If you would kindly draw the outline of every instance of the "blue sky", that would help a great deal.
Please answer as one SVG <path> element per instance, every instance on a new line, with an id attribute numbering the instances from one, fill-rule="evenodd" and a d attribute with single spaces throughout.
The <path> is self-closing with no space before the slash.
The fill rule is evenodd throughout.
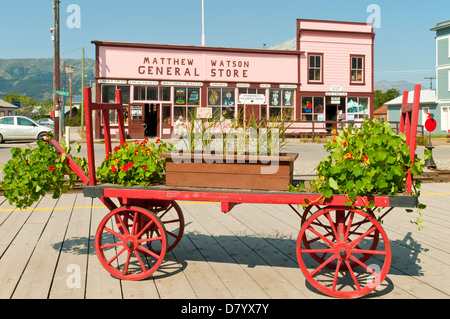
<path id="1" fill-rule="evenodd" d="M 411 1 L 401 0 L 316 0 L 312 1 L 288 0 L 205 0 L 205 34 L 207 46 L 254 48 L 262 48 L 263 44 L 270 46 L 295 37 L 296 18 L 361 22 L 365 22 L 375 11 L 367 11 L 369 5 L 374 4 L 379 8 L 379 27 L 375 29 L 375 80 L 409 81 L 429 86 L 429 81 L 425 77 L 434 75 L 435 61 L 435 33 L 429 29 L 440 22 L 450 20 L 450 0 Z M 81 58 L 81 48 L 85 47 L 85 57 L 94 58 L 94 47 L 90 41 L 100 40 L 187 45 L 201 45 L 202 22 L 201 17 L 201 0 L 128 0 L 61 0 L 61 58 Z M 53 25 L 53 0 L 22 0 L 18 1 L 2 1 L 0 8 L 0 59 L 21 58 L 53 58 L 53 51 L 50 29 Z M 80 27 L 68 27 L 67 20 L 74 12 L 66 12 L 72 3 L 80 8 Z"/>

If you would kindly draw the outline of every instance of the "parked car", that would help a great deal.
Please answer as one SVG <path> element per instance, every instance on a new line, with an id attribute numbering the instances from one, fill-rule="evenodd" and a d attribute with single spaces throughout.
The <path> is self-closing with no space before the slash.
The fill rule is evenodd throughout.
<path id="1" fill-rule="evenodd" d="M 47 126 L 54 127 L 54 121 L 52 119 L 48 118 L 43 118 L 38 120 L 37 119 L 36 123 L 42 125 Z"/>
<path id="2" fill-rule="evenodd" d="M 44 136 L 47 132 L 52 131 L 53 133 L 53 128 L 48 126 L 41 125 L 30 119 L 26 117 L 22 116 L 6 116 L 4 117 L 0 117 L 0 143 L 3 143 L 5 141 L 13 141 L 36 140 Z"/>

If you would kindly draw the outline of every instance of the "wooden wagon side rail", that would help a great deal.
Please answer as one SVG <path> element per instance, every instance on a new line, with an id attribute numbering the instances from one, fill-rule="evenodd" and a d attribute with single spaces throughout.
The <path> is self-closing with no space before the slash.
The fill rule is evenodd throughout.
<path id="1" fill-rule="evenodd" d="M 184 188 L 169 188 L 164 186 L 146 187 L 127 187 L 112 185 L 98 186 L 89 186 L 84 188 L 84 196 L 93 198 L 102 197 L 120 198 L 124 205 L 133 203 L 137 200 L 178 201 L 215 202 L 221 203 L 223 213 L 229 212 L 234 205 L 243 203 L 258 204 L 275 204 L 300 205 L 303 203 L 315 203 L 323 205 L 344 206 L 348 198 L 344 195 L 335 195 L 325 200 L 321 194 L 304 192 L 298 193 L 294 193 L 286 191 L 267 191 L 241 190 L 237 191 L 229 190 Z M 354 203 L 354 207 L 363 207 L 372 200 L 376 207 L 399 207 L 412 208 L 417 207 L 418 201 L 417 196 L 410 195 L 386 196 L 379 195 L 375 196 L 370 196 L 358 197 Z"/>

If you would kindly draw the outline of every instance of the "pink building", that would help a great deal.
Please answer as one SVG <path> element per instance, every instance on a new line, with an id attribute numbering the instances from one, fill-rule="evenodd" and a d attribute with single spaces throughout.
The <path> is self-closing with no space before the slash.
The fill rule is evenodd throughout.
<path id="1" fill-rule="evenodd" d="M 258 119 L 275 116 L 292 121 L 313 120 L 318 121 L 344 119 L 355 120 L 373 116 L 373 44 L 374 34 L 371 24 L 306 20 L 297 20 L 297 38 L 290 42 L 291 46 L 281 45 L 266 49 L 241 49 L 212 47 L 182 46 L 94 41 L 96 48 L 96 101 L 114 102 L 114 91 L 118 88 L 122 89 L 124 103 L 126 104 L 128 132 L 131 138 L 142 138 L 146 136 L 169 137 L 179 116 L 189 119 L 197 108 L 204 108 L 214 115 L 233 118 L 241 114 L 246 117 L 253 116 Z M 101 135 L 100 125 L 96 125 L 96 137 Z M 99 116 L 96 123 L 101 123 Z"/>
<path id="2" fill-rule="evenodd" d="M 299 97 L 301 105 L 301 118 L 307 120 L 340 120 L 355 120 L 373 117 L 373 49 L 374 35 L 372 26 L 365 23 L 352 23 L 328 21 L 297 20 L 297 33 L 296 50 L 304 52 L 301 56 L 299 74 L 301 87 L 299 91 Z"/>

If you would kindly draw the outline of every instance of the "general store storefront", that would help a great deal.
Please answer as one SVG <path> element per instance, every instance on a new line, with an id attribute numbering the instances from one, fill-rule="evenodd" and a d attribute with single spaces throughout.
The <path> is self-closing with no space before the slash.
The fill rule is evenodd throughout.
<path id="1" fill-rule="evenodd" d="M 214 117 L 229 119 L 242 116 L 248 119 L 278 118 L 290 121 L 360 120 L 372 116 L 373 93 L 351 91 L 341 85 L 324 85 L 320 90 L 308 91 L 301 88 L 310 85 L 309 81 L 302 80 L 302 72 L 314 76 L 315 72 L 323 79 L 324 73 L 323 65 L 326 55 L 322 54 L 321 59 L 313 64 L 307 61 L 309 54 L 300 50 L 269 50 L 202 47 L 126 43 L 94 41 L 96 48 L 96 100 L 103 102 L 115 102 L 115 89 L 121 89 L 125 108 L 127 131 L 130 138 L 142 138 L 149 136 L 167 138 L 171 136 L 175 122 L 180 116 L 189 121 L 198 108 L 208 108 Z M 96 138 L 101 138 L 101 117 L 96 115 Z M 111 124 L 113 129 L 116 121 L 116 115 L 111 113 Z M 301 64 L 308 62 L 306 71 L 302 70 Z M 344 75 L 342 82 L 350 81 Z"/>

